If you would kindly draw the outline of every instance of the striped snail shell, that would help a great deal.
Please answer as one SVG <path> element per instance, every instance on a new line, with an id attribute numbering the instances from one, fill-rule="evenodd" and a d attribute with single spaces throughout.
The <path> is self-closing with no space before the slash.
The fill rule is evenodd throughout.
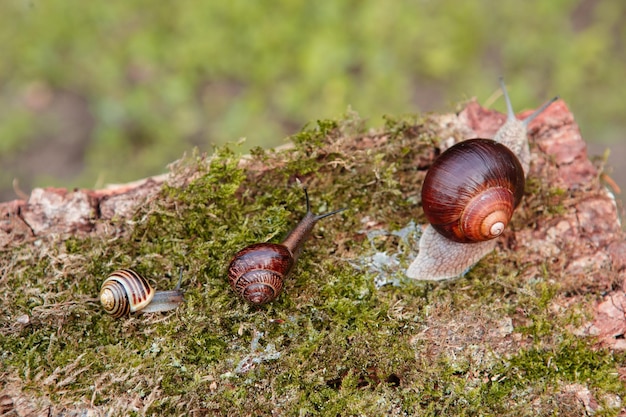
<path id="1" fill-rule="evenodd" d="M 100 301 L 106 312 L 116 318 L 122 317 L 132 312 L 142 311 L 143 312 L 155 312 L 166 311 L 174 309 L 183 301 L 183 297 L 180 287 L 182 276 L 182 268 L 178 284 L 174 290 L 166 291 L 156 291 L 142 275 L 130 269 L 120 269 L 111 273 L 103 283 L 100 292 Z"/>
<path id="2" fill-rule="evenodd" d="M 320 220 L 344 210 L 342 209 L 320 215 L 316 215 L 311 212 L 308 194 L 305 187 L 306 208 L 307 212 L 305 216 L 280 244 L 272 243 L 258 243 L 250 245 L 235 254 L 230 263 L 227 274 L 230 286 L 235 292 L 245 300 L 254 305 L 260 305 L 272 301 L 277 298 L 283 289 L 284 281 L 294 266 L 304 243 L 309 236 L 315 224 Z"/>

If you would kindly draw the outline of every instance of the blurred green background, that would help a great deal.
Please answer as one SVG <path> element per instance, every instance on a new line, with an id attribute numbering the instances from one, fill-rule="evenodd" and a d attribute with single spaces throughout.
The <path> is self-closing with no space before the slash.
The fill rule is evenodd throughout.
<path id="1" fill-rule="evenodd" d="M 66 0 L 3 0 L 0 11 L 0 200 L 16 198 L 11 182 L 16 178 L 25 193 L 35 186 L 100 187 L 108 183 L 129 181 L 164 172 L 166 165 L 194 147 L 210 152 L 214 145 L 246 139 L 237 149 L 243 152 L 254 146 L 274 147 L 312 120 L 340 117 L 350 106 L 373 126 L 382 126 L 382 116 L 422 111 L 451 111 L 456 103 L 475 95 L 482 104 L 498 89 L 497 77 L 504 74 L 516 109 L 534 108 L 557 93 L 563 97 L 574 113 L 586 140 L 594 143 L 592 153 L 601 154 L 605 147 L 612 147 L 614 161 L 626 158 L 622 133 L 626 126 L 623 82 L 626 71 L 626 2 L 622 0 L 433 1 L 427 0 L 385 2 L 372 0 L 317 2 L 291 0 L 219 1 L 180 0 L 176 2 L 111 0 L 104 2 L 70 2 Z M 625 173 L 612 173 L 626 189 Z M 504 111 L 504 103 L 499 99 L 493 106 Z"/>

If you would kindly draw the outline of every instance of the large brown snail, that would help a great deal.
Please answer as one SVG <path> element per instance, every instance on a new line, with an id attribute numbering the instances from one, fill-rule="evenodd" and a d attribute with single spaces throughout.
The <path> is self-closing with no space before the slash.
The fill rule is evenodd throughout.
<path id="1" fill-rule="evenodd" d="M 184 301 L 182 291 L 179 289 L 182 281 L 182 268 L 181 270 L 178 284 L 173 290 L 165 291 L 156 291 L 142 275 L 130 269 L 120 269 L 111 273 L 103 283 L 100 292 L 100 301 L 106 312 L 116 318 L 122 317 L 132 312 L 142 311 L 142 313 L 170 311 L 176 308 Z"/>
<path id="2" fill-rule="evenodd" d="M 523 197 L 525 180 L 529 168 L 530 154 L 527 136 L 527 125 L 559 97 L 552 98 L 523 121 L 515 117 L 504 83 L 500 78 L 500 83 L 507 106 L 507 121 L 497 132 L 494 139 L 471 139 L 460 142 L 444 151 L 435 161 L 427 173 L 422 188 L 422 206 L 430 225 L 426 227 L 420 239 L 418 256 L 407 269 L 407 277 L 425 280 L 441 280 L 459 276 L 495 247 L 495 238 L 501 235 Z"/>
<path id="3" fill-rule="evenodd" d="M 230 285 L 235 292 L 248 302 L 255 305 L 260 305 L 275 300 L 282 291 L 284 280 L 294 267 L 304 243 L 307 239 L 316 223 L 322 219 L 345 210 L 341 209 L 320 215 L 313 214 L 310 208 L 308 193 L 305 187 L 306 209 L 305 216 L 280 244 L 272 243 L 258 243 L 250 245 L 235 254 L 228 268 L 228 278 Z"/>

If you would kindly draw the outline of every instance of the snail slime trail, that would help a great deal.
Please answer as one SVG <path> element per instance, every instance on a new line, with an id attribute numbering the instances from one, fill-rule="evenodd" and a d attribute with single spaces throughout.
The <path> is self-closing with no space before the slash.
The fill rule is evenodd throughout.
<path id="1" fill-rule="evenodd" d="M 229 265 L 227 274 L 230 286 L 236 293 L 246 301 L 254 305 L 261 305 L 275 300 L 280 294 L 284 285 L 284 281 L 295 265 L 304 243 L 310 235 L 316 223 L 322 219 L 345 210 L 344 208 L 320 215 L 312 214 L 307 190 L 304 188 L 306 203 L 306 213 L 304 217 L 280 244 L 272 243 L 256 243 L 248 246 L 235 254 Z"/>
<path id="2" fill-rule="evenodd" d="M 507 120 L 496 133 L 493 139 L 476 138 L 459 142 L 442 153 L 434 162 L 426 174 L 421 191 L 423 210 L 430 224 L 425 228 L 419 243 L 419 253 L 406 272 L 409 278 L 424 280 L 440 280 L 459 277 L 495 247 L 495 238 L 501 235 L 510 221 L 515 209 L 520 203 L 523 196 L 525 180 L 529 168 L 530 154 L 527 136 L 527 125 L 559 97 L 548 101 L 523 121 L 516 118 L 502 77 L 500 83 L 507 106 Z"/>

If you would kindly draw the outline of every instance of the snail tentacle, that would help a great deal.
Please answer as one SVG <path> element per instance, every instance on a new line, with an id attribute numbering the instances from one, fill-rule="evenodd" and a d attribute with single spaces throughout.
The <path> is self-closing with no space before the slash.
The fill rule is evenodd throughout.
<path id="1" fill-rule="evenodd" d="M 461 275 L 495 247 L 495 238 L 502 234 L 523 196 L 525 180 L 530 164 L 530 152 L 527 135 L 527 125 L 559 97 L 548 101 L 523 121 L 516 118 L 504 81 L 500 77 L 500 84 L 507 105 L 507 120 L 492 139 L 470 139 L 456 144 L 441 154 L 428 171 L 422 189 L 422 203 L 424 212 L 430 223 L 424 230 L 419 243 L 419 254 L 407 269 L 407 276 L 414 279 L 431 280 L 449 279 Z"/>
<path id="2" fill-rule="evenodd" d="M 140 274 L 130 269 L 119 269 L 110 274 L 101 286 L 100 295 L 100 301 L 106 312 L 116 318 L 121 317 L 133 312 L 157 312 L 168 311 L 174 309 L 184 301 L 182 291 L 179 289 L 182 281 L 182 270 L 181 268 L 179 282 L 174 290 L 166 291 L 155 291 L 144 277 Z"/>
<path id="3" fill-rule="evenodd" d="M 283 288 L 285 279 L 293 268 L 298 258 L 304 243 L 308 238 L 317 222 L 322 219 L 345 210 L 341 209 L 320 215 L 312 214 L 307 190 L 304 188 L 306 203 L 306 214 L 298 224 L 280 244 L 272 243 L 258 243 L 250 245 L 235 254 L 230 263 L 227 274 L 231 288 L 245 300 L 254 305 L 260 305 L 274 300 L 279 296 Z"/>

